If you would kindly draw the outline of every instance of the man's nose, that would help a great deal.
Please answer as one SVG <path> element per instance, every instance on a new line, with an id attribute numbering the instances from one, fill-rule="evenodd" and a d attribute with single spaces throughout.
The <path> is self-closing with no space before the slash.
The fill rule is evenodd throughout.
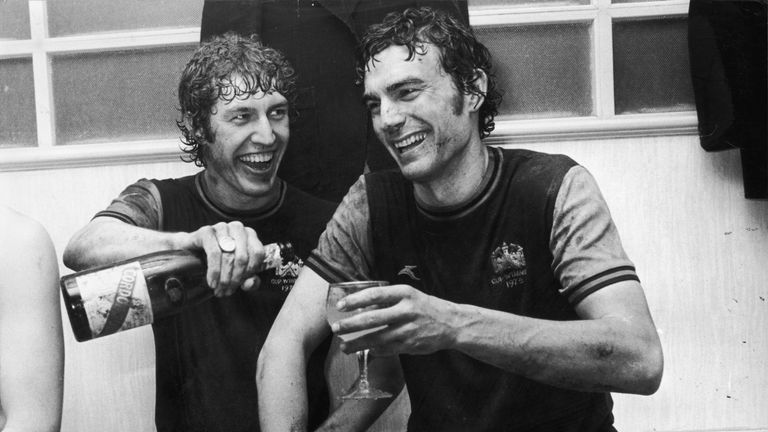
<path id="1" fill-rule="evenodd" d="M 380 108 L 380 118 L 381 126 L 386 130 L 396 130 L 403 126 L 405 121 L 405 117 L 402 111 L 398 105 L 392 102 L 382 101 Z"/>
<path id="2" fill-rule="evenodd" d="M 274 144 L 276 140 L 276 136 L 270 122 L 266 117 L 263 117 L 254 123 L 254 128 L 250 136 L 250 140 L 255 144 L 267 146 Z"/>

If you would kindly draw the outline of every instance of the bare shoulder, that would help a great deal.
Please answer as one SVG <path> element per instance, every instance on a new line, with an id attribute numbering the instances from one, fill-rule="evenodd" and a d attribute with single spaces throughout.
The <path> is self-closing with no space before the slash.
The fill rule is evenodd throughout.
<path id="1" fill-rule="evenodd" d="M 0 206 L 0 248 L 0 252 L 4 258 L 8 254 L 19 257 L 19 253 L 24 252 L 18 248 L 45 248 L 52 247 L 50 238 L 44 227 L 37 221 L 12 209 Z"/>
<path id="2" fill-rule="evenodd" d="M 7 293 L 10 287 L 27 287 L 23 291 L 31 293 L 50 290 L 48 286 L 54 283 L 54 279 L 58 279 L 58 268 L 56 255 L 52 241 L 46 229 L 37 221 L 30 217 L 11 209 L 0 206 L 0 290 Z M 19 292 L 14 288 L 12 292 Z"/>

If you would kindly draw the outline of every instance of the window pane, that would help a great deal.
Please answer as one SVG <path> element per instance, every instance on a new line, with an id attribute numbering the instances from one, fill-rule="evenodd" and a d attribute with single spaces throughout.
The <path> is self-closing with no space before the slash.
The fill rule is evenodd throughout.
<path id="1" fill-rule="evenodd" d="M 28 0 L 0 0 L 0 39 L 4 38 L 15 39 L 30 39 L 30 25 Z"/>
<path id="2" fill-rule="evenodd" d="M 659 20 L 615 21 L 613 29 L 615 110 L 617 114 L 678 111 L 694 110 L 694 100 L 689 68 L 687 45 L 687 21 L 684 17 Z"/>
<path id="3" fill-rule="evenodd" d="M 534 25 L 495 27 L 480 27 L 475 29 L 476 34 L 492 53 L 499 87 L 505 92 L 499 114 L 525 118 L 581 116 L 591 115 L 593 111 L 591 84 L 591 56 L 590 29 L 588 24 L 572 24 Z"/>
<path id="4" fill-rule="evenodd" d="M 34 96 L 32 62 L 30 58 L 8 59 L 0 60 L 0 147 L 35 146 L 37 141 Z"/>
<path id="5" fill-rule="evenodd" d="M 49 0 L 47 4 L 49 9 L 50 33 L 53 36 L 108 31 L 121 31 L 138 29 L 189 26 L 195 27 L 200 25 L 203 1 L 175 0 Z"/>
<path id="6" fill-rule="evenodd" d="M 126 140 L 172 138 L 178 136 L 175 124 L 177 117 L 176 89 L 181 71 L 194 50 L 195 46 L 150 50 L 73 54 L 54 56 L 52 63 L 52 79 L 56 110 L 56 128 L 58 144 L 75 144 L 113 140 Z"/>
<path id="7" fill-rule="evenodd" d="M 550 6 L 573 5 L 582 5 L 589 4 L 591 0 L 468 0 L 468 7 L 495 7 L 518 6 Z"/>

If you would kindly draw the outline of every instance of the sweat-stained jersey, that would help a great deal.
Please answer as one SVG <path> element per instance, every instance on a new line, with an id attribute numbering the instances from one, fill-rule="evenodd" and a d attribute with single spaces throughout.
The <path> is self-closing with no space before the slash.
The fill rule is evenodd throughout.
<path id="1" fill-rule="evenodd" d="M 573 306 L 595 291 L 622 280 L 638 280 L 633 267 L 624 252 L 606 205 L 589 173 L 567 157 L 526 151 L 489 148 L 491 161 L 479 191 L 463 205 L 449 209 L 431 209 L 415 200 L 412 185 L 398 172 L 375 173 L 365 176 L 348 194 L 306 264 L 327 280 L 362 279 L 382 279 L 394 284 L 408 284 L 428 294 L 459 303 L 550 320 L 578 320 Z M 571 391 L 542 384 L 488 365 L 456 351 L 446 350 L 427 355 L 400 355 L 411 402 L 410 431 L 613 431 L 610 394 Z"/>
<path id="2" fill-rule="evenodd" d="M 263 244 L 291 241 L 299 261 L 295 263 L 261 273 L 261 286 L 255 291 L 236 290 L 231 296 L 210 299 L 179 314 L 153 323 L 156 355 L 156 404 L 155 419 L 158 432 L 176 431 L 183 432 L 251 432 L 259 430 L 257 391 L 255 381 L 257 357 L 275 318 L 294 283 L 300 269 L 333 212 L 335 205 L 307 194 L 280 181 L 281 196 L 272 207 L 256 212 L 234 212 L 219 208 L 206 196 L 198 175 L 178 179 L 156 180 L 141 180 L 128 187 L 108 208 L 96 215 L 114 217 L 134 225 L 155 230 L 192 232 L 205 225 L 238 220 L 255 230 Z M 313 353 L 308 365 L 309 427 L 316 427 L 327 417 L 329 404 L 327 386 L 323 376 L 324 362 L 330 343 L 330 337 Z"/>

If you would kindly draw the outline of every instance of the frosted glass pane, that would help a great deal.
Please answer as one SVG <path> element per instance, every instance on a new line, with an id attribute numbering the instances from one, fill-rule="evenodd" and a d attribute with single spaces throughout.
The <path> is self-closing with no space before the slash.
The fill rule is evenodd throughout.
<path id="1" fill-rule="evenodd" d="M 30 25 L 28 0 L 0 0 L 0 39 L 4 38 L 13 39 L 30 39 Z"/>
<path id="2" fill-rule="evenodd" d="M 622 114 L 695 110 L 694 99 L 690 75 L 687 45 L 687 21 L 684 17 L 675 19 L 627 21 L 615 21 L 613 29 L 614 57 L 614 89 L 616 114 Z"/>
<path id="3" fill-rule="evenodd" d="M 52 65 L 52 79 L 56 110 L 55 115 L 58 144 L 75 144 L 116 140 L 128 140 L 170 138 L 179 136 L 175 125 L 177 104 L 176 91 L 181 71 L 194 50 L 195 46 L 162 49 L 100 53 L 85 53 L 53 56 Z"/>
<path id="4" fill-rule="evenodd" d="M 590 4 L 590 0 L 468 0 L 468 7 L 496 7 L 519 6 L 550 6 L 573 5 L 581 5 Z"/>
<path id="5" fill-rule="evenodd" d="M 593 111 L 591 84 L 591 56 L 590 29 L 588 24 L 555 24 L 549 25 L 490 27 L 481 27 L 474 29 L 478 37 L 492 52 L 499 87 L 505 92 L 499 114 L 525 118 L 581 116 L 591 115 Z"/>
<path id="6" fill-rule="evenodd" d="M 8 59 L 0 60 L 0 147 L 35 146 L 37 141 L 36 128 L 32 62 L 30 58 Z"/>
<path id="7" fill-rule="evenodd" d="M 53 36 L 108 31 L 119 31 L 148 28 L 158 28 L 188 26 L 194 27 L 199 26 L 202 12 L 203 0 L 49 0 L 47 4 L 49 9 L 50 33 Z"/>

